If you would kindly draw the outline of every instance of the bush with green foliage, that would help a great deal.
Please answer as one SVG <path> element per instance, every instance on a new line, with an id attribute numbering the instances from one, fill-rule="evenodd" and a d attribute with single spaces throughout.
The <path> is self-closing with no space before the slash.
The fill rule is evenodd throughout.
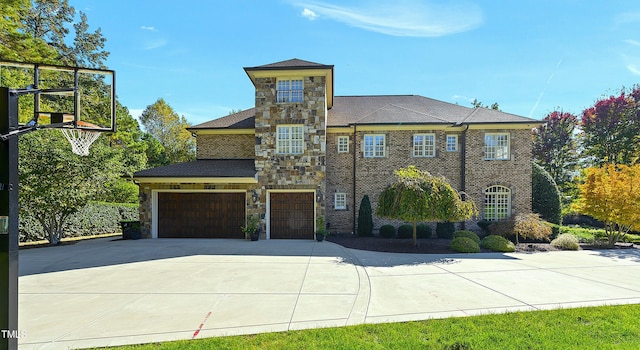
<path id="1" fill-rule="evenodd" d="M 409 224 L 404 224 L 400 226 L 399 225 L 397 232 L 397 238 L 402 239 L 408 239 L 412 238 L 413 232 L 413 226 Z"/>
<path id="2" fill-rule="evenodd" d="M 490 235 L 490 233 L 489 226 L 494 222 L 486 220 L 482 220 L 477 222 L 478 227 L 479 227 L 482 229 L 483 235 Z"/>
<path id="3" fill-rule="evenodd" d="M 540 166 L 532 162 L 532 209 L 534 213 L 540 214 L 540 217 L 548 222 L 560 225 L 562 220 L 561 194 L 555 182 L 549 173 Z"/>
<path id="4" fill-rule="evenodd" d="M 480 252 L 480 248 L 478 243 L 476 243 L 473 239 L 466 237 L 457 237 L 452 240 L 449 247 L 453 250 L 457 252 L 464 253 L 476 253 Z"/>
<path id="5" fill-rule="evenodd" d="M 455 230 L 455 224 L 452 222 L 438 222 L 436 225 L 436 234 L 438 238 L 449 239 L 451 239 Z"/>
<path id="6" fill-rule="evenodd" d="M 416 228 L 417 234 L 417 238 L 421 239 L 422 238 L 430 238 L 432 234 L 432 230 L 430 225 L 422 223 L 424 224 L 418 224 Z"/>
<path id="7" fill-rule="evenodd" d="M 395 227 L 392 225 L 384 225 L 380 227 L 379 232 L 380 237 L 387 238 L 391 238 L 395 237 L 396 231 Z"/>
<path id="8" fill-rule="evenodd" d="M 88 236 L 92 235 L 110 233 L 116 233 L 121 231 L 120 221 L 139 220 L 138 204 L 122 203 L 114 203 L 90 202 L 67 220 L 63 228 L 64 237 Z M 47 236 L 42 227 L 34 216 L 27 214 L 20 216 L 19 227 L 20 241 L 23 242 L 47 239 Z"/>
<path id="9" fill-rule="evenodd" d="M 564 233 L 558 236 L 558 237 L 551 241 L 551 245 L 559 249 L 566 250 L 579 250 L 580 246 L 577 238 L 571 234 Z"/>
<path id="10" fill-rule="evenodd" d="M 459 230 L 454 232 L 452 238 L 454 239 L 460 237 L 465 237 L 469 238 L 473 240 L 478 244 L 480 244 L 480 240 L 479 236 L 475 233 L 471 231 L 465 230 Z"/>
<path id="11" fill-rule="evenodd" d="M 507 219 L 494 222 L 489 227 L 492 235 L 497 235 L 505 237 L 515 236 L 517 244 L 519 241 L 519 237 L 530 240 L 539 240 L 550 241 L 550 237 L 553 232 L 550 224 L 540 218 L 538 214 L 518 214 Z"/>
<path id="12" fill-rule="evenodd" d="M 481 243 L 482 247 L 493 251 L 500 252 L 515 252 L 515 246 L 512 242 L 501 236 L 493 235 L 489 235 L 484 238 Z"/>
<path id="13" fill-rule="evenodd" d="M 358 216 L 357 232 L 358 236 L 368 237 L 373 235 L 373 225 L 372 210 L 370 201 L 368 195 L 365 195 L 361 201 L 359 209 Z"/>

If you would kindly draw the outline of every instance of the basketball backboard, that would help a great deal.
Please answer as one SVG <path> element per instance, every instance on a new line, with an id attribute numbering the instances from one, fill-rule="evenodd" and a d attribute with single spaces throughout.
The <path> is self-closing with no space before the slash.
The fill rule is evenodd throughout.
<path id="1" fill-rule="evenodd" d="M 0 61 L 0 87 L 6 87 L 17 91 L 19 95 L 19 124 L 47 128 L 75 129 L 101 132 L 114 132 L 116 127 L 115 118 L 115 74 L 113 70 L 57 66 L 53 65 Z"/>

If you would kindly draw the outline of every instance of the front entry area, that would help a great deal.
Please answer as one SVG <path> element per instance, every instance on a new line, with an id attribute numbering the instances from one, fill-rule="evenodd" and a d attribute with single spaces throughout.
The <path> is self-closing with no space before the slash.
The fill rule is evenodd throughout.
<path id="1" fill-rule="evenodd" d="M 314 192 L 270 192 L 269 226 L 271 239 L 314 239 L 315 200 L 315 196 Z"/>
<path id="2" fill-rule="evenodd" d="M 195 192 L 159 192 L 157 199 L 157 226 L 158 238 L 231 238 L 244 239 L 241 229 L 245 222 L 245 193 Z"/>

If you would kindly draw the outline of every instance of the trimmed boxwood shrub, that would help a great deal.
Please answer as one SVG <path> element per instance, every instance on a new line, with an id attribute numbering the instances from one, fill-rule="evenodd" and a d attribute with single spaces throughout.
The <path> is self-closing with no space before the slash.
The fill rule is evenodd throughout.
<path id="1" fill-rule="evenodd" d="M 575 236 L 571 234 L 566 233 L 560 235 L 549 243 L 554 247 L 564 250 L 579 250 L 580 246 L 578 240 Z"/>
<path id="2" fill-rule="evenodd" d="M 413 234 L 413 226 L 409 224 L 404 224 L 400 226 L 399 225 L 397 232 L 397 238 L 404 239 L 408 239 L 412 238 Z"/>
<path id="3" fill-rule="evenodd" d="M 453 250 L 457 252 L 464 253 L 476 253 L 480 252 L 480 248 L 478 244 L 473 239 L 466 237 L 457 237 L 452 240 L 449 247 Z"/>
<path id="4" fill-rule="evenodd" d="M 471 239 L 477 243 L 478 244 L 480 244 L 480 239 L 478 235 L 471 231 L 465 230 L 457 230 L 459 231 L 455 231 L 452 237 L 454 239 L 460 237 L 466 237 Z"/>
<path id="5" fill-rule="evenodd" d="M 451 239 L 455 230 L 455 224 L 452 222 L 444 222 L 442 223 L 437 223 L 436 228 L 436 234 L 438 238 Z"/>
<path id="6" fill-rule="evenodd" d="M 481 243 L 482 247 L 493 251 L 500 252 L 511 252 L 515 251 L 515 246 L 512 242 L 501 236 L 493 235 L 489 235 L 483 239 Z"/>
<path id="7" fill-rule="evenodd" d="M 380 227 L 379 232 L 380 236 L 384 238 L 391 238 L 395 237 L 396 231 L 395 227 L 391 225 L 384 225 Z"/>
<path id="8" fill-rule="evenodd" d="M 431 227 L 427 224 L 418 224 L 416 228 L 417 233 L 416 231 L 417 237 L 418 239 L 431 237 L 432 233 L 432 231 Z"/>

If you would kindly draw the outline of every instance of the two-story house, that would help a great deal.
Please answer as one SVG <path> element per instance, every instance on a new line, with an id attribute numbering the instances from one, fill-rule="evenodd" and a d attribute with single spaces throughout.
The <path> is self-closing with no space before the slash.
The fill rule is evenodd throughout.
<path id="1" fill-rule="evenodd" d="M 444 177 L 457 189 L 475 201 L 484 219 L 497 221 L 519 212 L 531 212 L 531 173 L 532 151 L 531 131 L 540 121 L 485 108 L 469 108 L 415 95 L 387 96 L 334 96 L 334 67 L 296 59 L 244 69 L 255 87 L 255 107 L 189 128 L 197 139 L 197 160 L 138 172 L 134 177 L 140 188 L 140 217 L 145 237 L 188 237 L 245 238 L 240 228 L 249 215 L 259 216 L 263 227 L 262 238 L 313 239 L 317 217 L 322 217 L 332 231 L 355 232 L 359 204 L 364 195 L 369 195 L 374 209 L 379 194 L 393 179 L 393 170 L 411 165 Z M 378 218 L 373 218 L 377 227 L 386 222 Z M 469 222 L 467 227 L 475 227 L 475 222 Z"/>

